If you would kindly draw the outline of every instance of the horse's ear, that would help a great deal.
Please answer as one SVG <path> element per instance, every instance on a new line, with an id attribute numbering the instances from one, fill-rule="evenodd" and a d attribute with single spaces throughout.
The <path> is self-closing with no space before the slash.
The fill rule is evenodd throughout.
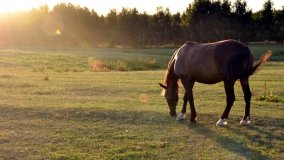
<path id="1" fill-rule="evenodd" d="M 168 88 L 164 85 L 160 83 L 158 83 L 162 88 L 166 89 Z"/>

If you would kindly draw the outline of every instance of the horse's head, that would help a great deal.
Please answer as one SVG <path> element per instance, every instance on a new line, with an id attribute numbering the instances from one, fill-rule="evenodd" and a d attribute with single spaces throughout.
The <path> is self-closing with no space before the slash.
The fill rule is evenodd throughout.
<path id="1" fill-rule="evenodd" d="M 178 100 L 178 92 L 177 88 L 163 85 L 164 84 L 159 83 L 160 86 L 164 89 L 162 95 L 165 97 L 168 104 L 168 105 L 170 112 L 169 112 L 171 116 L 176 116 L 176 108 Z"/>

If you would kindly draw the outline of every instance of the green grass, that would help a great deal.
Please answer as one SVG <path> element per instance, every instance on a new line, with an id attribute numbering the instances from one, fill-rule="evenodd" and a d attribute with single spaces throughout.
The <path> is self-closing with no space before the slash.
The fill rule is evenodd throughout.
<path id="1" fill-rule="evenodd" d="M 263 54 L 268 50 L 271 50 L 273 54 L 272 55 L 271 60 L 276 61 L 283 61 L 284 59 L 284 45 L 278 45 L 270 46 L 266 46 L 252 45 L 254 46 L 249 46 L 249 49 L 250 47 L 252 53 L 257 57 L 259 57 Z"/>
<path id="2" fill-rule="evenodd" d="M 198 124 L 189 124 L 188 113 L 186 121 L 178 122 L 168 115 L 168 109 L 164 98 L 160 96 L 160 88 L 156 82 L 162 82 L 165 70 L 117 72 L 90 72 L 88 64 L 88 58 L 108 59 L 125 58 L 155 58 L 157 63 L 165 63 L 171 54 L 169 50 L 147 49 L 132 49 L 124 51 L 113 49 L 82 49 L 84 50 L 56 51 L 46 50 L 34 51 L 0 51 L 0 159 L 137 159 L 284 159 L 284 103 L 257 101 L 258 95 L 262 94 L 265 80 L 272 91 L 282 99 L 284 98 L 284 62 L 268 62 L 260 72 L 250 78 L 253 95 L 251 112 L 252 122 L 248 127 L 239 126 L 239 122 L 243 115 L 244 103 L 240 83 L 235 83 L 236 100 L 230 114 L 229 126 L 225 127 L 216 127 L 215 124 L 224 110 L 225 96 L 222 84 L 208 85 L 196 84 L 194 88 L 195 103 L 198 115 Z M 181 108 L 181 102 L 179 102 L 178 112 Z M 75 67 L 81 71 L 73 70 Z"/>
<path id="3" fill-rule="evenodd" d="M 144 49 L 136 49 L 112 48 L 107 49 L 95 48 L 93 49 L 33 49 L 11 50 L 0 50 L 1 66 L 10 67 L 17 67 L 28 68 L 35 72 L 51 71 L 60 72 L 81 72 L 93 70 L 94 61 L 98 60 L 101 64 L 102 68 L 95 69 L 95 71 L 130 71 L 153 70 L 158 70 L 167 68 L 168 61 L 175 50 L 174 48 L 168 48 L 158 49 L 154 48 Z M 284 60 L 284 46 L 250 46 L 251 50 L 255 57 L 259 57 L 263 54 L 268 50 L 272 50 L 273 54 L 271 58 L 274 61 Z"/>
<path id="4" fill-rule="evenodd" d="M 71 49 L 67 49 L 53 50 L 49 49 L 41 50 L 31 49 L 33 50 L 0 50 L 0 58 L 5 58 L 0 60 L 2 66 L 16 66 L 24 68 L 29 68 L 35 72 L 41 72 L 44 70 L 49 70 L 59 72 L 77 72 L 90 71 L 94 59 L 100 60 L 107 66 L 109 70 L 114 71 L 149 70 L 155 70 L 163 68 L 166 68 L 168 61 L 170 57 L 174 51 L 174 49 Z"/>

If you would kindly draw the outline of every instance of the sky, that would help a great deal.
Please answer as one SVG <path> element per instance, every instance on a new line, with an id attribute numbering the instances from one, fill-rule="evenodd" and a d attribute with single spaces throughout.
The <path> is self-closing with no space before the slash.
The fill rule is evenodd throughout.
<path id="1" fill-rule="evenodd" d="M 142 14 L 145 10 L 149 14 L 156 13 L 156 7 L 160 6 L 169 8 L 170 12 L 173 13 L 179 12 L 182 13 L 187 7 L 189 3 L 193 2 L 193 0 L 0 0 L 0 12 L 8 12 L 23 11 L 27 11 L 33 8 L 37 8 L 42 5 L 47 4 L 51 10 L 55 4 L 64 2 L 65 3 L 71 3 L 75 5 L 79 5 L 83 7 L 87 7 L 91 10 L 93 9 L 100 15 L 105 15 L 112 9 L 116 9 L 120 11 L 122 7 L 135 8 Z M 255 12 L 263 8 L 263 3 L 268 0 L 246 0 L 247 2 L 248 8 L 252 9 L 254 13 Z M 275 9 L 282 9 L 282 6 L 284 6 L 284 0 L 272 0 Z M 233 2 L 236 0 L 230 0 Z"/>

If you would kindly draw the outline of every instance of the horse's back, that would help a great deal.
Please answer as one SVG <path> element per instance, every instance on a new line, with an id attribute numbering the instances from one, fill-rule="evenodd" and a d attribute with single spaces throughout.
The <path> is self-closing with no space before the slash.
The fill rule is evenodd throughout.
<path id="1" fill-rule="evenodd" d="M 224 69 L 228 62 L 232 57 L 240 52 L 246 48 L 243 44 L 234 40 L 224 40 L 226 41 L 221 41 L 213 43 L 201 44 L 191 42 L 187 42 L 180 48 L 179 48 L 178 52 L 175 57 L 176 62 L 175 65 L 175 72 L 178 76 L 182 77 L 186 77 L 194 80 L 201 83 L 213 84 L 224 80 L 224 77 L 226 70 Z"/>
<path id="2" fill-rule="evenodd" d="M 214 51 L 216 46 L 211 44 L 186 43 L 179 49 L 179 50 L 177 54 L 176 55 L 175 72 L 178 76 L 182 77 L 186 77 L 202 83 L 215 83 L 221 80 L 220 72 L 215 63 L 215 56 Z"/>
<path id="3" fill-rule="evenodd" d="M 215 60 L 216 60 L 218 65 L 222 65 L 227 62 L 234 56 L 238 54 L 248 54 L 248 56 L 251 56 L 248 47 L 243 44 L 242 43 L 235 40 L 224 40 L 226 41 L 221 41 L 216 43 L 215 52 Z"/>

